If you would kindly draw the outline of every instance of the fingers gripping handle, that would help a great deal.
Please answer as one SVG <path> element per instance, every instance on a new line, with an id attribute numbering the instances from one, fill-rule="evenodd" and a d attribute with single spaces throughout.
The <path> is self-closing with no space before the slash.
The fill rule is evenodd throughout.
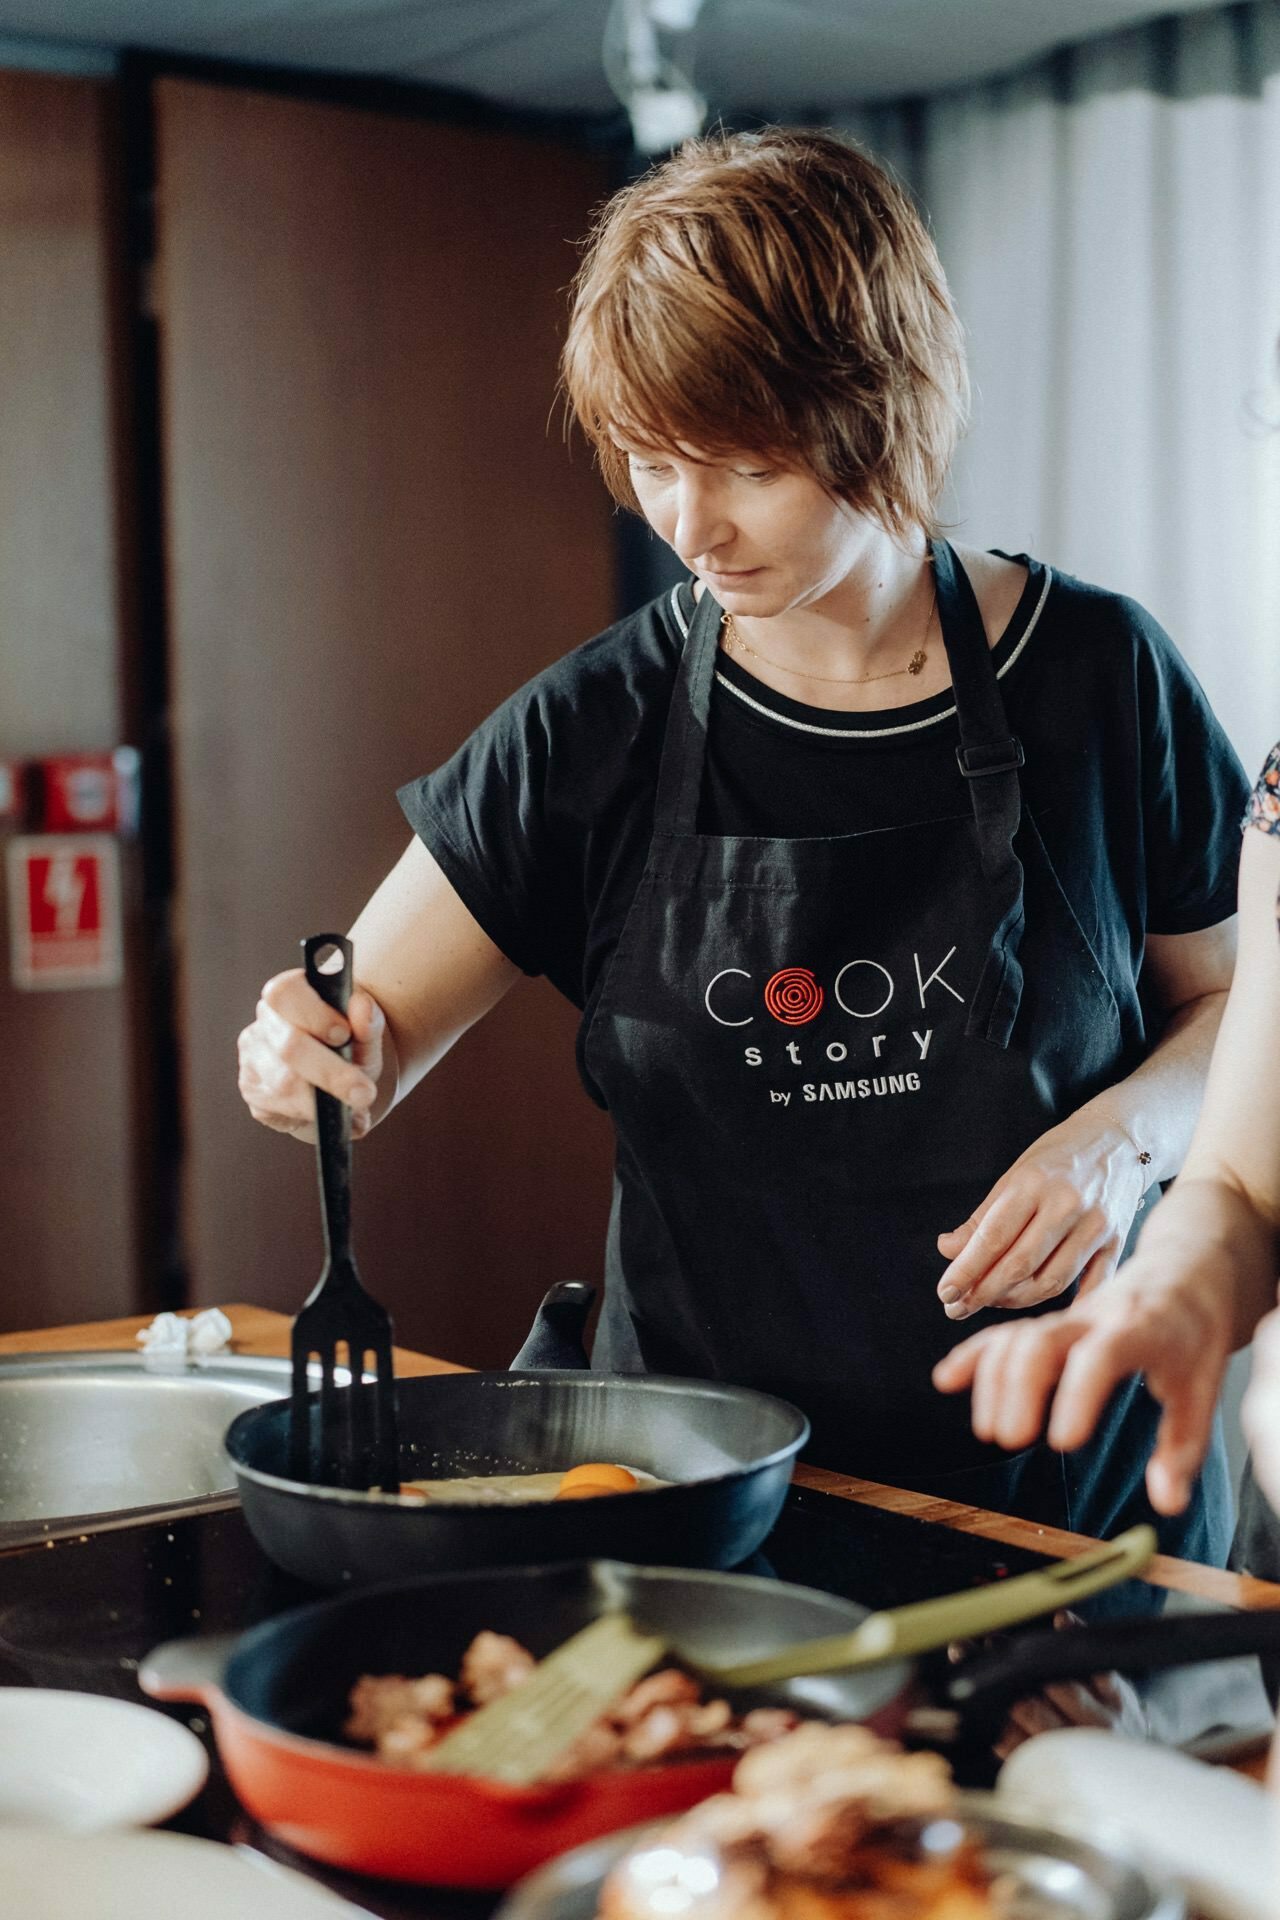
<path id="1" fill-rule="evenodd" d="M 950 1673 L 944 1697 L 975 1726 L 995 1727 L 1013 1702 L 1051 1682 L 1086 1678 L 1113 1669 L 1128 1675 L 1208 1661 L 1277 1652 L 1280 1647 L 1280 1611 L 1263 1610 L 1240 1613 L 1193 1613 L 1115 1621 L 1033 1632 L 997 1649 L 973 1655 Z"/>
<path id="2" fill-rule="evenodd" d="M 317 1088 L 315 1094 L 318 1160 L 327 1244 L 331 1263 L 349 1256 L 350 1238 L 351 1111 L 348 1104 Z M 306 981 L 334 1011 L 346 1019 L 353 985 L 353 949 L 350 941 L 341 934 L 320 934 L 305 939 L 301 942 Z M 335 968 L 321 970 L 320 956 L 336 950 L 342 964 Z M 352 1057 L 350 1040 L 334 1050 L 347 1060 Z"/>

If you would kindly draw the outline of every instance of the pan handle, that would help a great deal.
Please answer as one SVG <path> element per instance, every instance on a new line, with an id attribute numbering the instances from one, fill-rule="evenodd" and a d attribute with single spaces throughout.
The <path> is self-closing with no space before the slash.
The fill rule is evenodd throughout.
<path id="1" fill-rule="evenodd" d="M 1087 1678 L 1110 1669 L 1128 1674 L 1280 1651 L 1280 1609 L 1236 1613 L 1184 1614 L 1041 1631 L 1022 1635 L 1005 1646 L 975 1654 L 953 1669 L 942 1691 L 943 1703 L 957 1709 L 967 1725 L 1000 1723 L 1012 1703 L 1050 1682 Z"/>
<path id="2" fill-rule="evenodd" d="M 595 1297 L 595 1288 L 581 1282 L 567 1281 L 552 1287 L 545 1295 L 539 1307 L 529 1334 L 511 1364 L 511 1370 L 585 1370 L 591 1365 L 582 1342 L 586 1321 Z"/>
<path id="3" fill-rule="evenodd" d="M 139 1669 L 138 1679 L 141 1689 L 151 1697 L 163 1700 L 198 1701 L 208 1705 L 223 1692 L 223 1679 L 230 1654 L 239 1636 L 227 1633 L 174 1640 L 160 1645 L 145 1657 Z"/>

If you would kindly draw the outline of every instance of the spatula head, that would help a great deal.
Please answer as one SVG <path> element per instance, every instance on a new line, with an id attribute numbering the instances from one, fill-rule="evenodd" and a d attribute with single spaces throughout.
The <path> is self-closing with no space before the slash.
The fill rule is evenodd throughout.
<path id="1" fill-rule="evenodd" d="M 521 1684 L 474 1713 L 438 1743 L 419 1764 L 427 1770 L 479 1775 L 514 1785 L 529 1785 L 540 1779 L 587 1728 L 667 1652 L 663 1638 L 640 1632 L 625 1613 L 603 1615 L 547 1656 Z"/>
<path id="2" fill-rule="evenodd" d="M 291 1341 L 292 1375 L 290 1438 L 290 1474 L 310 1484 L 397 1491 L 400 1484 L 399 1444 L 392 1347 L 393 1326 L 385 1310 L 364 1291 L 350 1259 L 327 1262 L 320 1284 L 294 1320 Z M 350 1383 L 340 1386 L 336 1375 L 345 1366 Z M 312 1391 L 312 1367 L 318 1371 L 318 1393 Z"/>

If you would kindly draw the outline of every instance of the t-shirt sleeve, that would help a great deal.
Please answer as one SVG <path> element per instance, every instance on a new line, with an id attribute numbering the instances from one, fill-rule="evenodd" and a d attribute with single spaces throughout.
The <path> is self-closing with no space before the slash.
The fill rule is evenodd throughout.
<path id="1" fill-rule="evenodd" d="M 1250 797 L 1244 820 L 1245 827 L 1255 827 L 1265 832 L 1280 835 L 1280 743 L 1276 744 L 1268 756 Z"/>
<path id="2" fill-rule="evenodd" d="M 455 891 L 490 939 L 528 975 L 547 973 L 560 985 L 580 974 L 582 934 L 564 905 L 573 890 L 565 885 L 566 850 L 556 844 L 549 784 L 551 757 L 543 707 L 531 685 L 509 698 L 440 768 L 401 787 L 396 795 L 409 824 L 435 858 Z"/>
<path id="3" fill-rule="evenodd" d="M 1235 911 L 1240 842 L 1239 821 L 1249 794 L 1248 777 L 1196 678 L 1167 635 L 1150 616 L 1136 608 L 1139 617 L 1138 682 L 1148 933 L 1171 934 L 1199 931 L 1231 917 Z"/>

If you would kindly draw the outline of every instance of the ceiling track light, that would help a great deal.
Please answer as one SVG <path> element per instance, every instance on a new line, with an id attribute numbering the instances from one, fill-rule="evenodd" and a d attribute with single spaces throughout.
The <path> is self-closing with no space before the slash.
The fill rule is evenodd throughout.
<path id="1" fill-rule="evenodd" d="M 694 85 L 686 66 L 693 48 L 680 45 L 678 61 L 670 41 L 689 41 L 705 0 L 614 0 L 606 19 L 601 60 L 607 81 L 627 111 L 636 148 L 647 155 L 667 152 L 701 131 L 707 115 L 707 101 Z"/>

